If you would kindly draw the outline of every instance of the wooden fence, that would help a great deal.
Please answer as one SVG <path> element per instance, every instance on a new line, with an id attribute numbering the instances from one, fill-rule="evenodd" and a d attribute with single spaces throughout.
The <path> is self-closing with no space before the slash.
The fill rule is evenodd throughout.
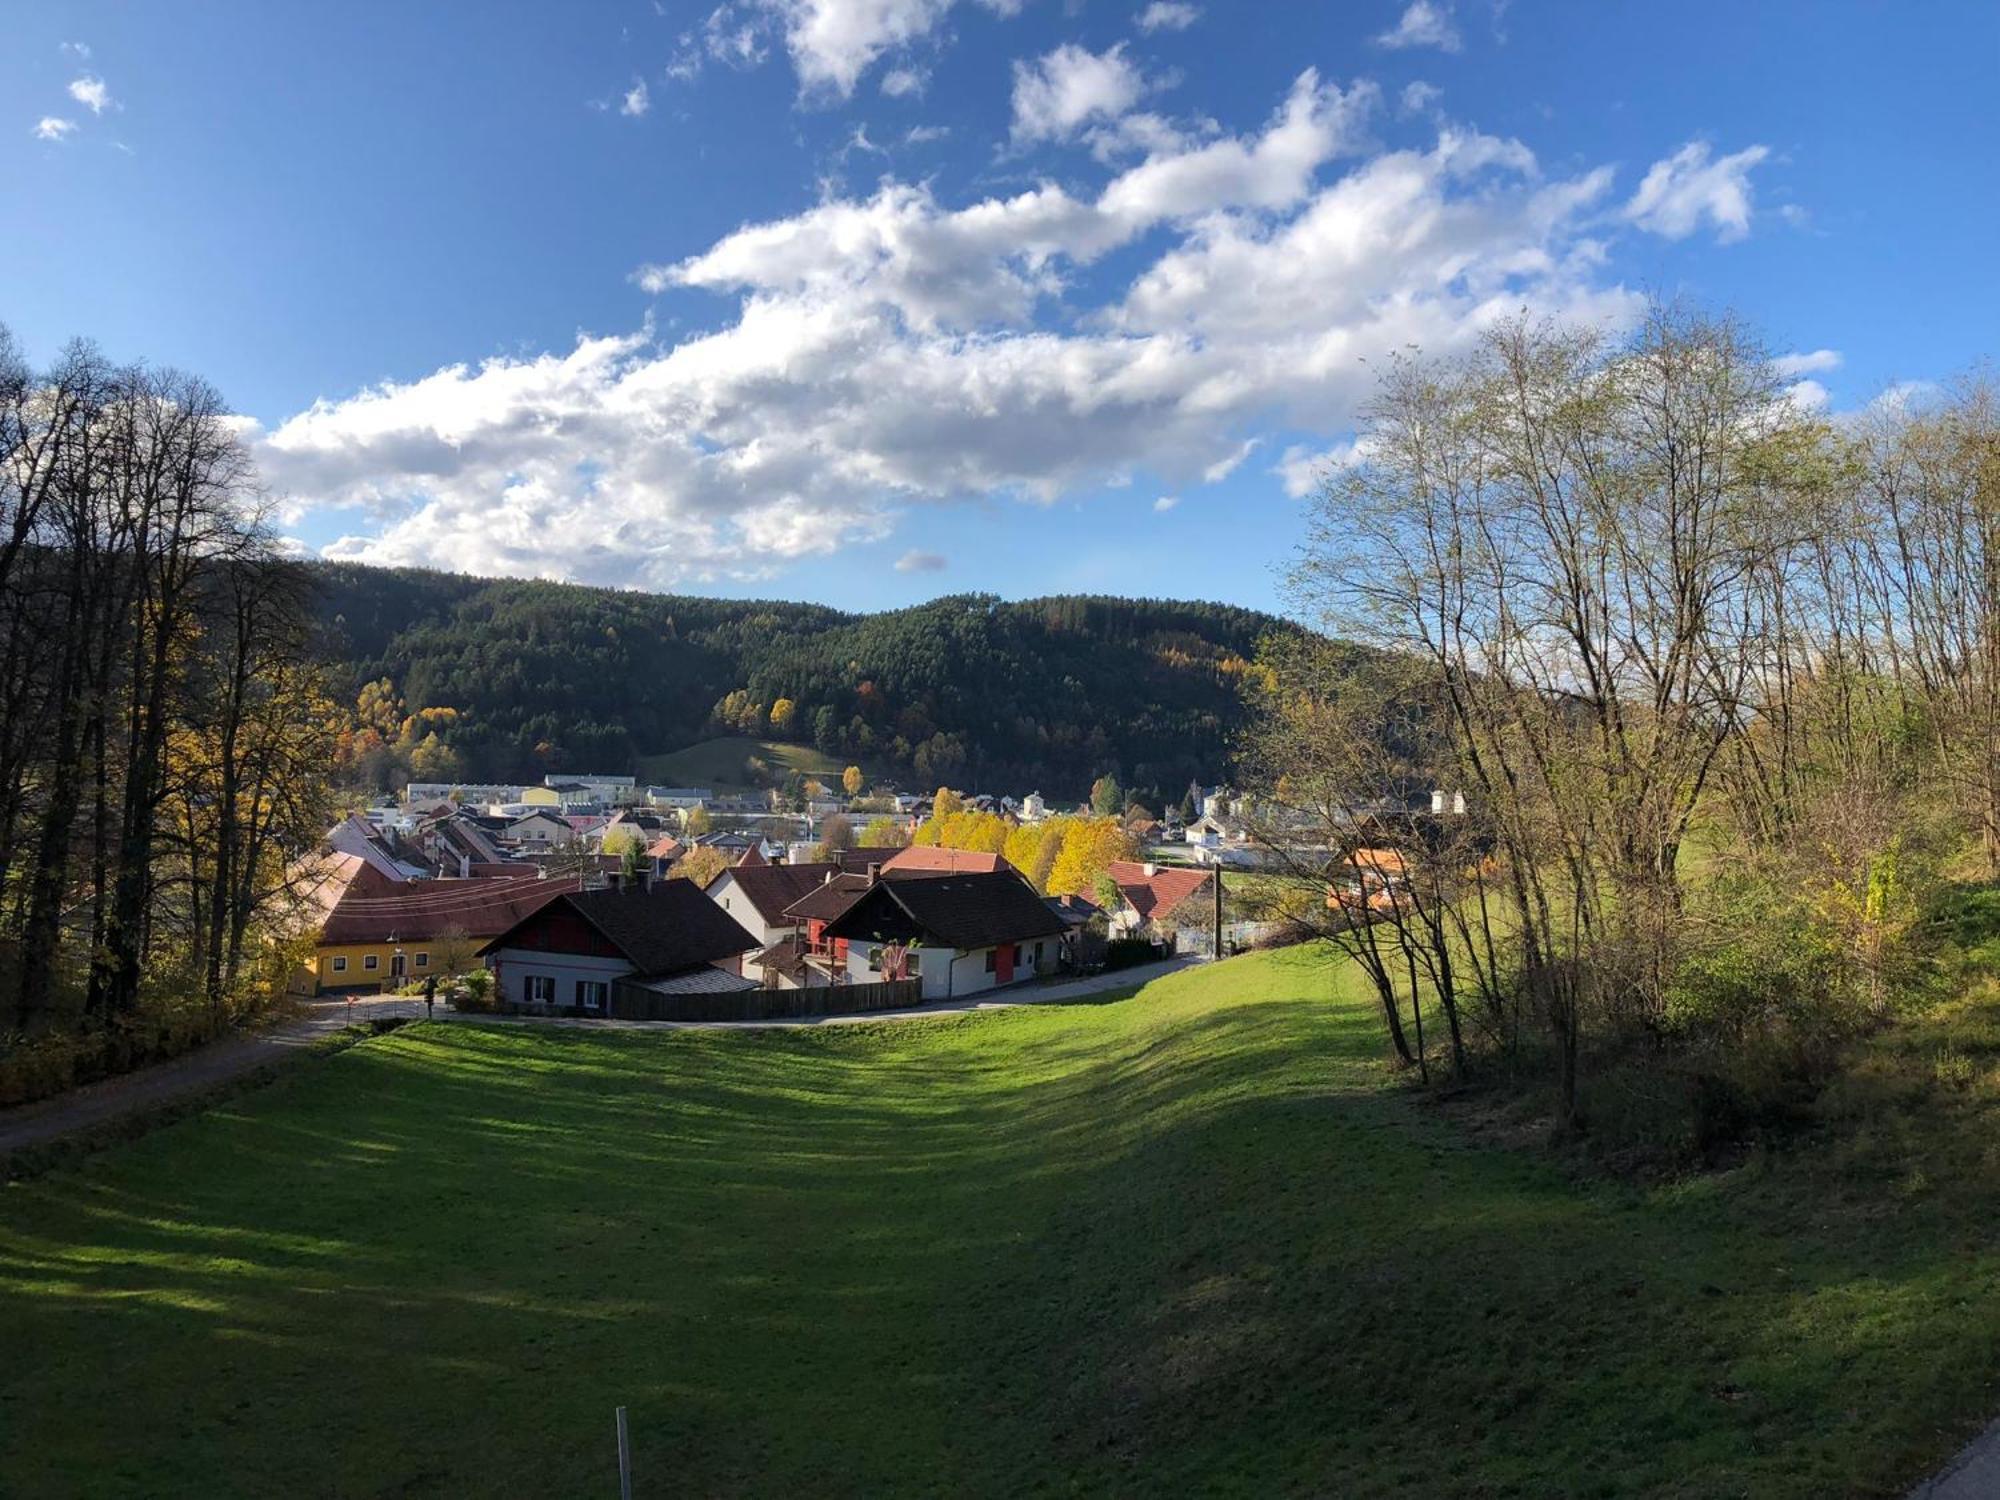
<path id="1" fill-rule="evenodd" d="M 781 1019 L 837 1014 L 855 1014 L 912 1007 L 922 1003 L 922 980 L 907 980 L 787 989 L 761 989 L 712 993 L 664 994 L 624 980 L 613 982 L 609 1014 L 618 1019 L 666 1021 L 739 1021 Z"/>

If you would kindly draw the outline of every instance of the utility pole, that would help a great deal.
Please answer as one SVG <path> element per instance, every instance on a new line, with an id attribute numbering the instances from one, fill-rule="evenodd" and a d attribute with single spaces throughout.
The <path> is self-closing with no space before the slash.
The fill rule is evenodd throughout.
<path id="1" fill-rule="evenodd" d="M 1218 961 L 1224 957 L 1223 946 L 1223 891 L 1222 866 L 1218 859 L 1213 875 L 1213 910 L 1214 956 Z"/>

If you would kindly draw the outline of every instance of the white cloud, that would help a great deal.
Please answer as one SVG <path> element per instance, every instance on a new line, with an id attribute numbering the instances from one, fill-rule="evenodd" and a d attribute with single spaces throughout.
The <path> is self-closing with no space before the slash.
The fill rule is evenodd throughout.
<path id="1" fill-rule="evenodd" d="M 618 113 L 628 117 L 642 117 L 650 110 L 650 97 L 647 83 L 642 78 L 635 81 L 632 87 L 623 94 Z"/>
<path id="2" fill-rule="evenodd" d="M 1782 398 L 1800 412 L 1809 415 L 1825 410 L 1830 404 L 1831 398 L 1828 390 L 1820 381 L 1809 379 L 1801 379 L 1785 387 Z"/>
<path id="3" fill-rule="evenodd" d="M 1399 98 L 1401 112 L 1406 115 L 1421 114 L 1431 109 L 1442 98 L 1443 90 L 1425 81 L 1413 81 L 1405 86 L 1401 92 Z"/>
<path id="4" fill-rule="evenodd" d="M 1032 63 L 1014 62 L 1011 135 L 1015 142 L 1070 139 L 1086 126 L 1114 121 L 1131 110 L 1147 89 L 1139 70 L 1125 57 L 1122 41 L 1100 54 L 1066 42 Z"/>
<path id="5" fill-rule="evenodd" d="M 945 140 L 951 135 L 950 127 L 937 125 L 923 125 L 910 128 L 904 136 L 905 144 L 924 144 Z"/>
<path id="6" fill-rule="evenodd" d="M 1154 500 L 1152 508 L 1156 513 L 1164 513 L 1175 509 L 1180 503 L 1179 496 L 1163 495 Z"/>
<path id="7" fill-rule="evenodd" d="M 1242 442 L 1229 454 L 1204 468 L 1202 476 L 1204 482 L 1210 484 L 1219 483 L 1228 478 L 1259 445 L 1262 439 L 1252 438 Z"/>
<path id="8" fill-rule="evenodd" d="M 699 30 L 685 33 L 669 74 L 684 79 L 693 77 L 707 60 L 742 67 L 762 62 L 772 42 L 781 43 L 791 60 L 803 92 L 848 98 L 868 69 L 881 58 L 930 37 L 953 8 L 956 0 L 725 0 L 710 13 Z M 1021 0 L 977 0 L 984 9 L 1005 17 L 1018 11 Z"/>
<path id="9" fill-rule="evenodd" d="M 66 41 L 59 44 L 59 51 L 85 61 L 89 60 L 92 54 L 92 48 L 86 43 L 70 41 Z"/>
<path id="10" fill-rule="evenodd" d="M 920 550 L 911 550 L 900 556 L 894 565 L 896 571 L 904 573 L 944 571 L 948 566 L 948 559 L 941 554 Z"/>
<path id="11" fill-rule="evenodd" d="M 1668 157 L 1653 164 L 1623 212 L 1630 221 L 1649 231 L 1675 240 L 1686 238 L 1707 223 L 1714 227 L 1718 241 L 1727 242 L 1742 238 L 1748 232 L 1752 209 L 1753 190 L 1748 173 L 1769 156 L 1768 148 L 1760 145 L 1714 160 L 1708 143 L 1693 140 Z"/>
<path id="12" fill-rule="evenodd" d="M 1260 129 L 1157 150 L 1088 188 L 1041 184 L 1007 196 L 946 203 L 931 184 L 886 180 L 865 198 L 831 197 L 790 217 L 742 227 L 692 256 L 639 269 L 644 288 L 703 290 L 729 299 L 729 313 L 711 330 L 669 342 L 652 331 L 580 339 L 573 351 L 460 366 L 320 404 L 255 436 L 259 462 L 275 493 L 361 513 L 334 555 L 654 586 L 769 576 L 794 560 L 889 536 L 907 511 L 999 496 L 1033 504 L 1149 479 L 1163 498 L 1243 462 L 1260 432 L 1343 433 L 1374 386 L 1371 362 L 1413 345 L 1447 355 L 1520 309 L 1611 324 L 1634 315 L 1640 299 L 1602 278 L 1606 168 L 1550 179 L 1519 142 L 1449 130 L 1431 147 L 1353 160 L 1375 94 L 1325 85 L 1308 71 Z"/>
<path id="13" fill-rule="evenodd" d="M 38 122 L 33 133 L 37 139 L 50 142 L 60 143 L 68 139 L 78 128 L 72 120 L 51 116 L 44 116 Z"/>
<path id="14" fill-rule="evenodd" d="M 1462 43 L 1449 5 L 1436 3 L 1431 0 L 1412 0 L 1394 28 L 1377 36 L 1377 44 L 1390 49 L 1433 47 L 1448 52 L 1459 52 Z"/>
<path id="15" fill-rule="evenodd" d="M 82 75 L 70 82 L 67 91 L 72 99 L 88 108 L 95 114 L 100 114 L 115 104 L 103 79 L 93 75 Z"/>
<path id="16" fill-rule="evenodd" d="M 1815 351 L 1790 353 L 1773 359 L 1771 363 L 1773 370 L 1782 377 L 1788 378 L 1832 371 L 1842 366 L 1842 355 L 1833 349 L 1820 349 Z"/>
<path id="17" fill-rule="evenodd" d="M 1353 466 L 1367 456 L 1367 441 L 1363 439 L 1340 442 L 1325 450 L 1313 451 L 1301 444 L 1288 446 L 1271 472 L 1279 476 L 1286 494 L 1293 499 L 1303 499 L 1317 492 L 1327 477 L 1341 469 Z"/>
<path id="18" fill-rule="evenodd" d="M 1192 26 L 1201 14 L 1199 7 L 1184 0 L 1152 0 L 1139 15 L 1137 24 L 1143 32 L 1178 31 Z"/>
<path id="19" fill-rule="evenodd" d="M 890 69 L 884 73 L 880 86 L 881 93 L 887 97 L 896 98 L 921 96 L 927 84 L 927 75 L 921 69 L 905 66 Z"/>

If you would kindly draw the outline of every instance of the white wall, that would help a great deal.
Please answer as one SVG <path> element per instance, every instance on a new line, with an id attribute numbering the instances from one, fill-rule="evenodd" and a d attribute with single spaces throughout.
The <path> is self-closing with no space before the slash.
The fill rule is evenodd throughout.
<path id="1" fill-rule="evenodd" d="M 560 954 L 533 949 L 510 948 L 499 950 L 492 956 L 497 972 L 498 999 L 505 1005 L 527 1005 L 527 980 L 530 975 L 545 974 L 557 979 L 554 1008 L 566 1010 L 576 1005 L 574 985 L 577 980 L 597 980 L 607 982 L 634 973 L 632 966 L 622 958 Z"/>
<path id="2" fill-rule="evenodd" d="M 767 947 L 795 930 L 791 925 L 774 926 L 768 923 L 751 900 L 738 887 L 731 872 L 725 871 L 706 891 L 726 912 L 757 939 L 760 947 Z M 753 954 L 744 954 L 739 970 L 743 977 L 761 982 L 764 978 L 763 967 L 755 963 Z"/>
<path id="3" fill-rule="evenodd" d="M 947 948 L 920 948 L 916 950 L 924 1001 L 936 1001 L 975 995 L 998 987 L 998 974 L 987 970 L 988 947 L 961 952 Z M 1051 937 L 1021 943 L 1012 983 L 1017 983 L 1057 971 L 1061 939 Z M 869 967 L 877 944 L 853 940 L 848 952 L 848 977 L 852 983 L 881 983 L 881 976 Z M 1043 962 L 1037 968 L 1034 957 L 1036 942 L 1043 944 Z"/>

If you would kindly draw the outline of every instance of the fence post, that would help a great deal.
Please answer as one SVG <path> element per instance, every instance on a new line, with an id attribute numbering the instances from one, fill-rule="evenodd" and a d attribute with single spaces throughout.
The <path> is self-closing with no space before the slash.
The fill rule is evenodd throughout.
<path id="1" fill-rule="evenodd" d="M 621 1500 L 631 1500 L 632 1494 L 630 1455 L 626 1406 L 616 1407 L 616 1431 Z"/>

